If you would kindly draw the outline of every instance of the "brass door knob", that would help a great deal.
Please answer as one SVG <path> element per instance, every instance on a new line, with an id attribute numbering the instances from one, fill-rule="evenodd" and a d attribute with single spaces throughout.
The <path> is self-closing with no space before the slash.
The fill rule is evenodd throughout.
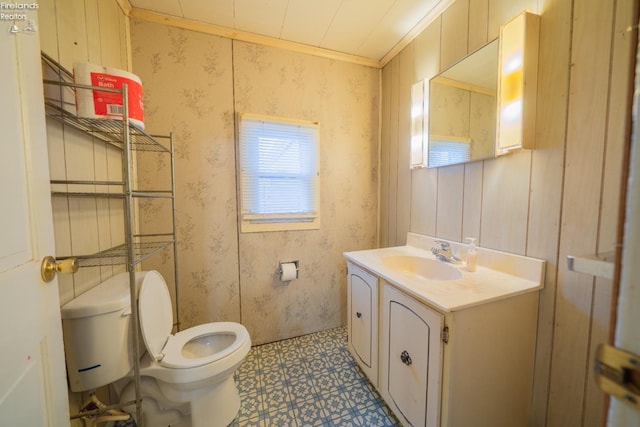
<path id="1" fill-rule="evenodd" d="M 56 261 L 54 257 L 50 256 L 47 256 L 43 258 L 41 266 L 41 275 L 42 279 L 46 282 L 52 281 L 57 273 L 68 274 L 72 274 L 78 271 L 78 262 L 77 258 L 68 258 L 61 261 Z"/>

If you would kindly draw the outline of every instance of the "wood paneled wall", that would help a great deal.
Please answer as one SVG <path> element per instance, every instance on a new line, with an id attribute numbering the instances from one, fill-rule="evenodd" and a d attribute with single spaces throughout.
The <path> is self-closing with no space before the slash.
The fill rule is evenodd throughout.
<path id="1" fill-rule="evenodd" d="M 39 5 L 39 34 L 42 50 L 71 71 L 74 62 L 85 61 L 126 70 L 130 68 L 131 59 L 128 20 L 116 1 L 92 0 L 40 0 Z M 123 203 L 119 200 L 80 198 L 53 197 L 52 202 L 57 256 L 77 255 L 97 252 L 124 242 Z M 74 180 L 122 180 L 121 151 L 99 142 L 94 144 L 90 139 L 76 131 L 51 120 L 47 120 L 47 130 L 51 179 Z M 124 271 L 124 267 L 81 268 L 74 276 L 59 276 L 61 305 L 65 303 L 114 274 L 114 270 Z"/>
<path id="2" fill-rule="evenodd" d="M 600 1 L 526 0 L 458 0 L 382 70 L 380 246 L 404 245 L 407 230 L 461 242 L 467 236 L 479 238 L 480 246 L 545 259 L 548 263 L 544 290 L 541 294 L 531 426 L 599 426 L 604 416 L 604 395 L 597 389 L 592 375 L 595 346 L 607 340 L 611 282 L 566 270 L 566 256 L 609 251 L 615 249 L 623 149 L 628 130 L 628 99 L 630 95 L 630 64 L 634 47 L 631 34 L 625 30 L 637 19 L 637 0 Z M 434 169 L 408 170 L 410 84 L 433 76 L 500 34 L 499 26 L 526 8 L 541 15 L 536 150 L 516 152 L 500 158 Z"/>
<path id="3" fill-rule="evenodd" d="M 86 61 L 122 69 L 130 69 L 130 47 L 128 21 L 116 1 L 94 0 L 39 0 L 39 26 L 38 31 L 42 50 L 71 71 L 75 61 Z M 52 203 L 56 249 L 56 256 L 76 255 L 97 252 L 124 242 L 123 201 L 115 199 L 71 198 L 52 196 Z M 52 179 L 73 180 L 122 180 L 121 151 L 99 142 L 94 143 L 85 136 L 48 118 L 47 129 L 50 174 Z M 65 303 L 116 273 L 126 270 L 125 266 L 81 268 L 75 275 L 58 275 L 61 305 Z M 77 413 L 87 399 L 82 393 L 69 393 L 71 413 Z M 79 427 L 83 425 L 79 419 L 71 424 Z"/>
<path id="4" fill-rule="evenodd" d="M 631 56 L 635 46 L 632 35 L 627 28 L 638 22 L 638 1 L 619 0 L 615 2 L 586 1 L 574 3 L 571 49 L 571 68 L 567 109 L 567 123 L 563 195 L 559 248 L 559 261 L 564 261 L 567 255 L 606 252 L 615 249 L 619 209 L 621 174 L 624 142 L 628 135 L 628 100 L 631 95 Z M 549 394 L 549 418 L 561 425 L 574 425 L 579 418 L 584 426 L 600 426 L 604 414 L 602 393 L 595 387 L 593 364 L 595 348 L 608 339 L 611 296 L 611 281 L 567 271 L 563 264 L 558 268 L 555 316 Z"/>

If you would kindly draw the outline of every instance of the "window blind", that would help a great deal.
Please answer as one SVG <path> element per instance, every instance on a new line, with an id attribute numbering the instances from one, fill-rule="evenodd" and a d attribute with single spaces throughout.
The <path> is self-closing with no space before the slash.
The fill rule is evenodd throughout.
<path id="1" fill-rule="evenodd" d="M 428 157 L 428 165 L 430 168 L 453 164 L 465 162 L 470 160 L 470 142 L 464 141 L 451 141 L 436 139 L 432 137 L 429 142 Z"/>
<path id="2" fill-rule="evenodd" d="M 241 212 L 243 221 L 260 222 L 288 222 L 313 220 L 317 215 L 317 181 L 318 173 L 317 124 L 304 124 L 279 120 L 271 121 L 263 117 L 259 118 L 243 115 L 240 119 L 239 134 L 241 178 Z"/>

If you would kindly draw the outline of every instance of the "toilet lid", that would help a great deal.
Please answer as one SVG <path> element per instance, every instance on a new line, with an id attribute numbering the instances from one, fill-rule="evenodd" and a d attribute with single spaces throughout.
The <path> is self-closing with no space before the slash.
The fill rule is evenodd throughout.
<path id="1" fill-rule="evenodd" d="M 139 291 L 139 299 L 138 303 L 140 327 L 145 345 L 149 354 L 157 361 L 162 359 L 162 351 L 171 333 L 173 325 L 173 314 L 170 294 L 163 278 L 157 271 L 153 270 L 146 273 Z"/>

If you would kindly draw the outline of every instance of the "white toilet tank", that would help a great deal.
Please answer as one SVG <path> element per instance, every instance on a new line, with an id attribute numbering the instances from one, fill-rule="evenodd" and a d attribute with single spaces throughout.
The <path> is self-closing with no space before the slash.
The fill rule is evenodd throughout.
<path id="1" fill-rule="evenodd" d="M 128 272 L 124 272 L 110 278 L 61 307 L 66 363 L 71 391 L 76 392 L 90 390 L 109 384 L 125 376 L 133 367 L 132 350 L 130 289 Z M 136 273 L 136 282 L 139 283 L 144 273 Z"/>

